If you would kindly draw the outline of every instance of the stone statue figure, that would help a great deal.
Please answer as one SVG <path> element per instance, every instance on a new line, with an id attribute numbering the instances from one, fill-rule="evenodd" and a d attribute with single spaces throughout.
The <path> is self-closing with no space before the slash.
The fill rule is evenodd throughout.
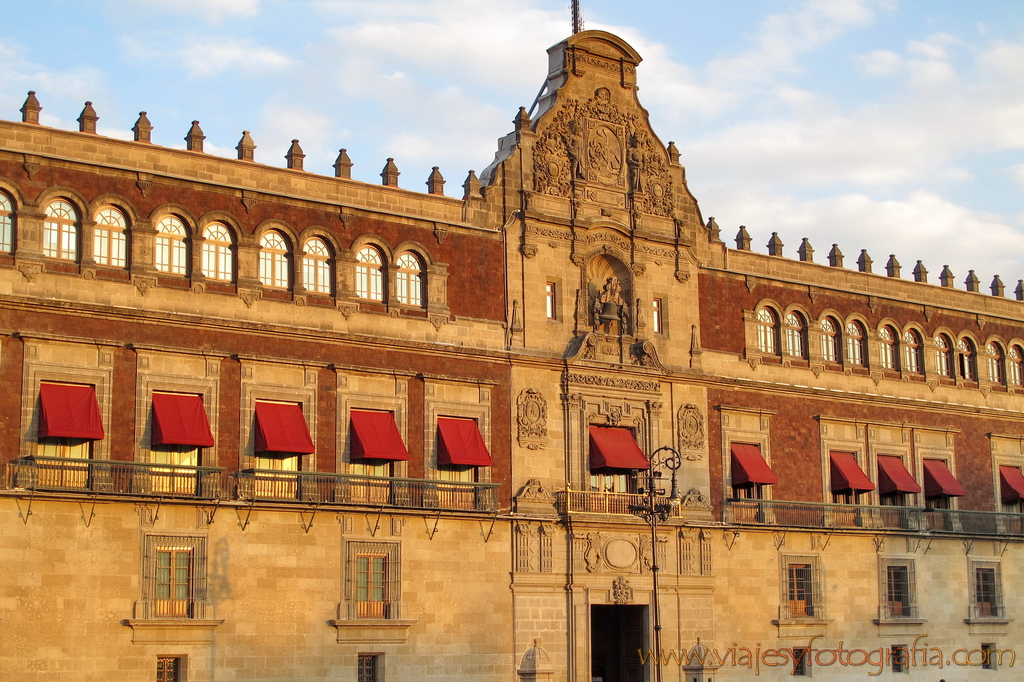
<path id="1" fill-rule="evenodd" d="M 593 310 L 595 320 L 594 324 L 595 328 L 603 327 L 606 333 L 613 333 L 618 331 L 627 320 L 628 316 L 628 308 L 622 296 L 621 285 L 617 277 L 611 275 L 606 281 L 597 297 L 594 299 Z"/>

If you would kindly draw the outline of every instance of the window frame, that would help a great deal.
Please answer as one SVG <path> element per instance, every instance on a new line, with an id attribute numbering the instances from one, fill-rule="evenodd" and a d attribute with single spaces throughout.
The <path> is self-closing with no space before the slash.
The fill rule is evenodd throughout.
<path id="1" fill-rule="evenodd" d="M 290 288 L 291 278 L 290 255 L 291 257 L 290 243 L 286 236 L 278 230 L 271 229 L 263 233 L 259 238 L 258 277 L 260 282 L 263 287 L 279 290 L 286 290 Z"/>
<path id="2" fill-rule="evenodd" d="M 879 557 L 879 620 L 884 621 L 905 621 L 918 620 L 918 602 L 915 563 L 914 558 L 896 557 Z"/>
<path id="3" fill-rule="evenodd" d="M 345 592 L 349 620 L 397 620 L 401 618 L 401 545 L 395 542 L 346 541 L 346 569 Z M 382 558 L 382 576 L 381 599 L 368 599 L 360 600 L 360 558 Z M 368 591 L 365 596 L 371 596 Z M 371 586 L 367 583 L 367 590 Z"/>
<path id="4" fill-rule="evenodd" d="M 128 220 L 124 211 L 116 206 L 108 204 L 100 207 L 94 214 L 92 259 L 95 264 L 102 267 L 123 269 L 128 267 L 130 253 L 128 237 Z M 111 214 L 117 217 L 114 221 L 104 221 Z"/>
<path id="5" fill-rule="evenodd" d="M 881 369 L 891 372 L 898 372 L 901 370 L 900 361 L 900 337 L 897 330 L 892 325 L 884 325 L 878 330 L 879 348 L 879 364 Z"/>
<path id="6" fill-rule="evenodd" d="M 794 310 L 786 313 L 783 323 L 784 343 L 783 351 L 785 355 L 802 359 L 806 359 L 808 354 L 807 331 L 807 318 L 800 312 Z"/>
<path id="7" fill-rule="evenodd" d="M 187 277 L 190 271 L 189 230 L 184 220 L 176 215 L 171 214 L 163 217 L 157 222 L 154 252 L 154 268 L 159 272 L 164 274 Z"/>
<path id="8" fill-rule="evenodd" d="M 780 332 L 780 315 L 772 306 L 763 305 L 757 309 L 755 314 L 756 334 L 756 348 L 761 353 L 776 356 L 781 355 Z"/>
<path id="9" fill-rule="evenodd" d="M 208 599 L 207 537 L 202 535 L 145 534 L 143 542 L 143 570 L 140 582 L 140 598 L 135 607 L 135 617 L 148 620 L 165 619 L 186 621 L 206 619 L 211 608 Z M 186 597 L 171 597 L 161 598 L 160 563 L 161 554 L 165 553 L 188 554 L 187 576 L 183 586 Z M 168 584 L 168 590 L 179 585 L 172 578 Z M 172 559 L 172 572 L 174 564 Z"/>
<path id="10" fill-rule="evenodd" d="M 49 259 L 77 262 L 80 256 L 81 213 L 75 204 L 65 197 L 58 197 L 48 202 L 44 210 L 43 238 L 42 243 L 44 256 Z M 61 211 L 68 215 L 57 215 L 51 212 L 57 205 L 61 205 Z"/>
<path id="11" fill-rule="evenodd" d="M 853 367 L 857 367 L 868 368 L 868 354 L 866 326 L 859 320 L 851 320 L 847 322 L 844 335 L 846 343 L 845 354 L 844 359 L 845 363 Z"/>
<path id="12" fill-rule="evenodd" d="M 956 346 L 956 370 L 958 379 L 968 383 L 974 383 L 978 382 L 978 365 L 977 361 L 978 355 L 977 344 L 970 338 L 965 336 L 958 338 Z"/>
<path id="13" fill-rule="evenodd" d="M 386 269 L 387 260 L 381 248 L 373 244 L 365 244 L 358 249 L 355 256 L 355 293 L 358 298 L 373 302 L 384 303 L 388 300 Z M 366 259 L 372 254 L 375 259 Z"/>
<path id="14" fill-rule="evenodd" d="M 545 309 L 546 319 L 551 320 L 558 320 L 557 301 L 557 282 L 549 280 L 545 282 Z"/>
<path id="15" fill-rule="evenodd" d="M 651 314 L 652 326 L 652 332 L 656 334 L 664 334 L 665 330 L 665 310 L 664 303 L 665 299 L 662 297 L 652 297 L 652 304 Z"/>
<path id="16" fill-rule="evenodd" d="M 830 316 L 825 316 L 819 323 L 819 327 L 821 334 L 821 343 L 820 348 L 823 361 L 837 365 L 841 364 L 843 359 L 843 348 L 842 327 L 837 318 Z"/>
<path id="17" fill-rule="evenodd" d="M 302 284 L 305 291 L 313 294 L 329 296 L 334 293 L 334 277 L 333 250 L 326 240 L 318 236 L 311 236 L 304 241 L 302 247 Z M 322 247 L 322 253 L 314 253 L 309 250 L 310 245 L 315 242 Z"/>
<path id="18" fill-rule="evenodd" d="M 1007 386 L 1006 355 L 1001 344 L 995 341 L 991 341 L 985 345 L 987 365 L 988 381 L 998 386 Z"/>
<path id="19" fill-rule="evenodd" d="M 5 191 L 0 191 L 0 253 L 4 253 L 13 254 L 16 247 L 16 229 L 17 225 L 16 210 L 16 204 L 13 198 Z"/>
<path id="20" fill-rule="evenodd" d="M 820 621 L 825 618 L 822 572 L 819 557 L 811 555 L 782 555 L 781 560 L 781 584 L 782 590 L 780 608 L 780 620 Z M 804 599 L 798 599 L 802 595 Z"/>
<path id="21" fill-rule="evenodd" d="M 991 560 L 971 560 L 970 565 L 970 619 L 976 619 L 997 620 L 1005 618 L 1005 609 L 1000 562 Z M 983 588 L 980 578 L 983 571 L 991 574 L 991 585 Z M 982 593 L 988 591 L 987 595 Z"/>
<path id="22" fill-rule="evenodd" d="M 202 258 L 201 271 L 203 276 L 209 279 L 224 282 L 233 282 L 235 273 L 234 256 L 234 249 L 235 243 L 233 231 L 225 224 L 221 222 L 213 222 L 203 227 Z M 215 234 L 219 231 L 224 234 Z"/>
<path id="23" fill-rule="evenodd" d="M 903 339 L 903 372 L 918 375 L 924 374 L 923 336 L 915 329 L 908 329 L 904 332 Z"/>
<path id="24" fill-rule="evenodd" d="M 415 251 L 407 250 L 400 253 L 395 259 L 395 299 L 400 305 L 419 308 L 425 307 L 426 277 L 426 268 L 423 257 Z M 410 265 L 412 261 L 416 266 Z"/>

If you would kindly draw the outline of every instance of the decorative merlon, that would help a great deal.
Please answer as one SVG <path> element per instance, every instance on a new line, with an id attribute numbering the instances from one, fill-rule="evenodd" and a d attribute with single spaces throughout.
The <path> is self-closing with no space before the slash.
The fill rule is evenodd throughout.
<path id="1" fill-rule="evenodd" d="M 29 91 L 26 99 L 21 109 L 22 117 L 22 122 L 39 125 L 39 113 L 42 108 L 37 98 L 35 91 Z"/>
<path id="2" fill-rule="evenodd" d="M 944 265 L 940 277 L 940 286 L 949 288 L 955 286 L 955 279 L 953 274 L 948 265 Z"/>
<path id="3" fill-rule="evenodd" d="M 803 238 L 799 247 L 798 248 L 799 261 L 809 262 L 813 262 L 813 256 L 814 250 L 810 243 L 808 238 Z"/>
<path id="4" fill-rule="evenodd" d="M 151 143 L 151 135 L 153 127 L 145 111 L 140 111 L 139 116 L 132 129 L 134 136 L 134 142 Z"/>
<path id="5" fill-rule="evenodd" d="M 91 101 L 87 101 L 80 115 L 77 120 L 79 124 L 79 132 L 92 134 L 96 134 L 97 130 L 96 124 L 99 118 L 93 106 Z"/>
<path id="6" fill-rule="evenodd" d="M 965 281 L 966 290 L 972 292 L 980 292 L 980 281 L 973 270 L 970 270 L 968 275 Z"/>
<path id="7" fill-rule="evenodd" d="M 386 163 L 380 174 L 382 181 L 382 185 L 389 186 L 398 187 L 398 178 L 400 173 L 392 157 L 387 158 Z"/>
<path id="8" fill-rule="evenodd" d="M 335 170 L 335 177 L 342 178 L 351 178 L 351 169 L 354 164 L 349 157 L 345 148 L 339 149 L 339 154 L 333 166 Z"/>
<path id="9" fill-rule="evenodd" d="M 784 244 L 783 243 L 777 232 L 773 232 L 771 237 L 767 245 L 768 255 L 782 257 Z"/>
<path id="10" fill-rule="evenodd" d="M 444 195 L 444 187 L 445 181 L 439 170 L 439 166 L 434 166 L 426 182 L 429 194 L 438 195 Z"/>
<path id="11" fill-rule="evenodd" d="M 834 243 L 828 255 L 829 263 L 831 267 L 843 267 L 843 260 L 844 256 L 838 245 Z"/>
<path id="12" fill-rule="evenodd" d="M 866 249 L 862 249 L 857 261 L 859 272 L 872 273 L 872 265 L 873 261 L 869 255 Z"/>
<path id="13" fill-rule="evenodd" d="M 254 161 L 254 151 L 257 147 L 250 135 L 250 131 L 245 130 L 235 148 L 237 152 L 237 159 L 245 161 Z"/>
<path id="14" fill-rule="evenodd" d="M 463 184 L 464 193 L 463 200 L 482 198 L 481 191 L 481 184 L 474 170 L 470 170 Z"/>
<path id="15" fill-rule="evenodd" d="M 752 241 L 750 236 L 745 227 L 746 226 L 741 225 L 735 239 L 737 249 L 740 250 L 750 251 L 751 249 Z"/>
<path id="16" fill-rule="evenodd" d="M 287 168 L 294 170 L 304 170 L 303 166 L 303 162 L 305 155 L 299 144 L 299 139 L 293 139 L 290 147 L 285 156 Z"/>
<path id="17" fill-rule="evenodd" d="M 203 152 L 203 143 L 206 138 L 199 124 L 199 120 L 194 120 L 190 129 L 184 139 L 186 142 L 186 149 L 190 151 Z"/>
<path id="18" fill-rule="evenodd" d="M 927 283 L 928 270 L 924 266 L 922 261 L 918 260 L 912 271 L 914 282 Z"/>
<path id="19" fill-rule="evenodd" d="M 894 254 L 891 254 L 886 264 L 886 272 L 888 277 L 895 278 L 900 278 L 901 266 Z"/>
<path id="20" fill-rule="evenodd" d="M 532 121 L 525 107 L 520 107 L 516 117 L 513 119 L 514 129 L 517 133 L 523 130 L 529 130 Z"/>
<path id="21" fill-rule="evenodd" d="M 993 296 L 1002 297 L 1004 296 L 1005 287 L 1000 278 L 998 274 L 993 277 L 990 287 L 991 293 Z"/>

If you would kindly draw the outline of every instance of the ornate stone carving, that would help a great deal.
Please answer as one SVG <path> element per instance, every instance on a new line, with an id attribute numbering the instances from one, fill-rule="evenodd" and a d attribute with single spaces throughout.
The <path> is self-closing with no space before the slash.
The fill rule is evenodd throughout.
<path id="1" fill-rule="evenodd" d="M 429 319 L 430 323 L 434 326 L 436 331 L 439 331 L 441 327 L 449 322 L 449 316 L 445 315 L 429 315 Z"/>
<path id="2" fill-rule="evenodd" d="M 583 555 L 587 571 L 591 573 L 601 572 L 603 564 L 600 551 L 602 543 L 602 538 L 600 533 L 587 533 L 585 540 L 585 549 Z"/>
<path id="3" fill-rule="evenodd" d="M 148 192 L 153 186 L 153 181 L 141 179 L 135 182 L 143 197 L 146 197 Z"/>
<path id="4" fill-rule="evenodd" d="M 706 436 L 704 416 L 696 404 L 688 404 L 681 407 L 677 414 L 677 427 L 679 448 L 683 451 L 691 451 L 683 454 L 686 459 L 693 461 L 702 459 Z"/>
<path id="5" fill-rule="evenodd" d="M 23 167 L 30 180 L 34 180 L 35 176 L 41 168 L 41 164 L 33 161 L 26 161 L 23 163 Z"/>
<path id="6" fill-rule="evenodd" d="M 31 283 L 32 279 L 42 271 L 42 267 L 41 264 L 32 262 L 19 262 L 17 268 L 29 283 Z"/>
<path id="7" fill-rule="evenodd" d="M 355 311 L 356 312 L 358 308 L 355 304 L 345 303 L 338 303 L 338 309 L 347 321 Z"/>
<path id="8" fill-rule="evenodd" d="M 634 379 L 626 379 L 574 373 L 568 374 L 568 382 L 577 384 L 618 388 L 656 392 L 661 391 L 660 382 L 656 381 L 646 381 Z"/>
<path id="9" fill-rule="evenodd" d="M 633 344 L 630 348 L 631 360 L 633 365 L 653 368 L 663 372 L 668 370 L 661 362 L 658 356 L 657 350 L 654 344 L 648 341 L 641 341 Z"/>
<path id="10" fill-rule="evenodd" d="M 635 277 L 639 277 L 643 276 L 646 272 L 646 264 L 639 262 L 635 262 L 631 264 L 630 268 Z"/>
<path id="11" fill-rule="evenodd" d="M 675 193 L 663 150 L 654 140 L 643 117 L 637 112 L 624 113 L 611 99 L 611 92 L 602 86 L 586 103 L 570 97 L 565 100 L 536 142 L 534 148 L 534 163 L 535 191 L 553 196 L 570 197 L 574 183 L 585 182 L 616 189 L 632 191 L 634 204 L 639 211 L 670 217 L 675 205 Z"/>
<path id="12" fill-rule="evenodd" d="M 132 281 L 142 295 L 145 295 L 150 288 L 156 285 L 156 279 L 152 277 L 133 276 Z"/>
<path id="13" fill-rule="evenodd" d="M 247 213 L 251 212 L 251 209 L 256 205 L 257 201 L 256 197 L 248 196 L 244 196 L 241 198 L 241 202 L 245 208 Z"/>
<path id="14" fill-rule="evenodd" d="M 521 446 L 533 450 L 545 448 L 548 440 L 547 423 L 547 402 L 541 393 L 533 389 L 525 389 L 520 393 L 517 403 L 517 413 L 518 441 Z"/>
<path id="15" fill-rule="evenodd" d="M 539 550 L 539 571 L 543 573 L 548 573 L 552 572 L 552 560 L 553 556 L 552 549 L 552 536 L 554 532 L 551 525 L 541 524 L 538 528 Z"/>
<path id="16" fill-rule="evenodd" d="M 534 257 L 538 254 L 538 247 L 534 244 L 523 244 L 521 247 L 521 252 L 525 258 L 530 259 Z"/>
<path id="17" fill-rule="evenodd" d="M 439 244 L 443 244 L 449 232 L 447 228 L 440 225 L 435 224 L 434 229 L 434 233 L 435 237 Z"/>
<path id="18" fill-rule="evenodd" d="M 533 570 L 534 564 L 534 551 L 533 547 L 535 534 L 534 530 L 527 524 L 517 523 L 515 527 L 516 535 L 516 549 L 515 564 L 517 572 L 529 572 Z"/>
<path id="19" fill-rule="evenodd" d="M 254 290 L 239 290 L 239 296 L 248 308 L 251 308 L 254 303 L 261 298 L 261 292 Z"/>
<path id="20" fill-rule="evenodd" d="M 629 329 L 630 307 L 623 297 L 621 285 L 617 277 L 612 276 L 607 278 L 600 292 L 594 299 L 591 307 L 592 313 L 592 319 L 591 324 L 595 331 L 603 327 L 605 333 L 624 333 Z"/>
<path id="21" fill-rule="evenodd" d="M 613 582 L 612 591 L 612 596 L 616 605 L 625 605 L 630 604 L 633 600 L 633 590 L 628 581 L 625 577 L 620 576 Z"/>
<path id="22" fill-rule="evenodd" d="M 645 535 L 640 535 L 638 539 L 639 548 L 638 553 L 641 572 L 650 572 L 652 568 L 652 561 L 651 542 L 650 538 Z"/>
<path id="23" fill-rule="evenodd" d="M 682 497 L 681 506 L 695 508 L 709 508 L 711 505 L 709 499 L 696 488 L 692 488 Z"/>

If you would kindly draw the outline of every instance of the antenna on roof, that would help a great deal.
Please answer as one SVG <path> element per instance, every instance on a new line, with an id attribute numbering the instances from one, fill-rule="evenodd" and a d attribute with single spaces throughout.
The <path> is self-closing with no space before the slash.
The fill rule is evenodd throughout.
<path id="1" fill-rule="evenodd" d="M 572 32 L 574 35 L 583 31 L 583 20 L 580 0 L 572 0 L 571 6 L 572 10 Z"/>

